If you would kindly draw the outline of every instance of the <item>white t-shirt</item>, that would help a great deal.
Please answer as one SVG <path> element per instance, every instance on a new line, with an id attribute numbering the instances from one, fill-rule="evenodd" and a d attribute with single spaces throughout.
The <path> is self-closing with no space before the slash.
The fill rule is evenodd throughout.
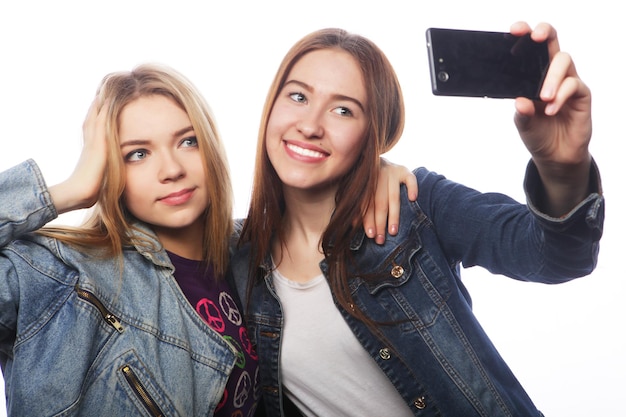
<path id="1" fill-rule="evenodd" d="M 323 274 L 304 284 L 291 281 L 275 270 L 273 277 L 277 293 L 280 298 L 284 316 L 284 325 L 281 350 L 281 360 L 282 380 L 286 394 L 306 416 L 342 416 L 379 417 L 383 416 L 408 417 L 414 415 L 386 376 L 357 340 L 333 302 L 329 286 Z"/>

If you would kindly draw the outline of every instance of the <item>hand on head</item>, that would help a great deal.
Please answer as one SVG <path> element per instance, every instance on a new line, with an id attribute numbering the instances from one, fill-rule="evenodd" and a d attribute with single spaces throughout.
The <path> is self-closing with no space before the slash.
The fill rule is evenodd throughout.
<path id="1" fill-rule="evenodd" d="M 107 102 L 103 103 L 98 95 L 92 102 L 83 125 L 83 148 L 78 162 L 71 176 L 65 181 L 50 188 L 50 193 L 56 209 L 59 214 L 77 209 L 88 208 L 96 203 L 104 175 L 108 154 L 105 131 L 107 112 Z"/>

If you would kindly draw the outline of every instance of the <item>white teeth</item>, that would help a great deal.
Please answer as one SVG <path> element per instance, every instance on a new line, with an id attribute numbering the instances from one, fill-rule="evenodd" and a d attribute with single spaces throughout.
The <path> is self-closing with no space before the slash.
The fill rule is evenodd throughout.
<path id="1" fill-rule="evenodd" d="M 298 146 L 291 144 L 288 143 L 287 146 L 290 150 L 298 154 L 303 156 L 321 158 L 325 156 L 323 153 L 316 151 L 308 149 L 302 148 Z"/>

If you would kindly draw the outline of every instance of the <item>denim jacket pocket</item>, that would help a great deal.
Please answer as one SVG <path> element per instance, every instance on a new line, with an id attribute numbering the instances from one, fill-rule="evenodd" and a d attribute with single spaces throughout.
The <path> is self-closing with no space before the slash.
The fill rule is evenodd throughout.
<path id="1" fill-rule="evenodd" d="M 402 241 L 396 243 L 392 250 L 386 255 L 380 251 L 385 247 L 368 247 L 360 256 L 384 259 L 369 271 L 356 275 L 352 281 L 355 300 L 377 320 L 405 323 L 400 327 L 419 328 L 431 326 L 435 322 L 452 291 L 451 277 L 439 268 L 439 264 L 423 243 L 421 234 L 412 229 Z"/>
<path id="2" fill-rule="evenodd" d="M 163 389 L 156 385 L 156 381 L 154 375 L 142 361 L 134 350 L 129 350 L 114 361 L 111 365 L 115 370 L 114 374 L 119 388 L 116 395 L 117 399 L 116 403 L 126 409 L 122 413 L 127 413 L 133 408 L 138 415 L 149 417 L 156 416 L 179 416 L 180 414 L 174 405 L 165 393 Z"/>

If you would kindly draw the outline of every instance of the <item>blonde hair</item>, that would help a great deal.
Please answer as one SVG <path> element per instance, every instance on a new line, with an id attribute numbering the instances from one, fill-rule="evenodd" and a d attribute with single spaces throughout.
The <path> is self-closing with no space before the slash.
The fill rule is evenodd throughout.
<path id="1" fill-rule="evenodd" d="M 56 238 L 64 242 L 82 247 L 104 249 L 107 255 L 122 257 L 123 248 L 130 245 L 140 245 L 151 251 L 159 249 L 147 246 L 147 240 L 140 238 L 141 234 L 131 233 L 133 218 L 127 209 L 122 197 L 125 187 L 125 167 L 119 144 L 119 127 L 120 115 L 126 105 L 141 97 L 159 95 L 169 98 L 187 113 L 197 138 L 200 152 L 205 165 L 205 180 L 207 185 L 209 201 L 206 211 L 203 245 L 204 261 L 212 266 L 216 276 L 224 276 L 229 260 L 228 243 L 233 229 L 232 212 L 232 190 L 226 154 L 210 108 L 193 84 L 181 74 L 171 68 L 158 64 L 143 64 L 129 71 L 111 73 L 104 77 L 98 90 L 99 102 L 108 105 L 108 118 L 106 125 L 108 152 L 107 164 L 96 204 L 90 215 L 80 227 L 50 227 L 43 229 L 39 233 Z"/>

